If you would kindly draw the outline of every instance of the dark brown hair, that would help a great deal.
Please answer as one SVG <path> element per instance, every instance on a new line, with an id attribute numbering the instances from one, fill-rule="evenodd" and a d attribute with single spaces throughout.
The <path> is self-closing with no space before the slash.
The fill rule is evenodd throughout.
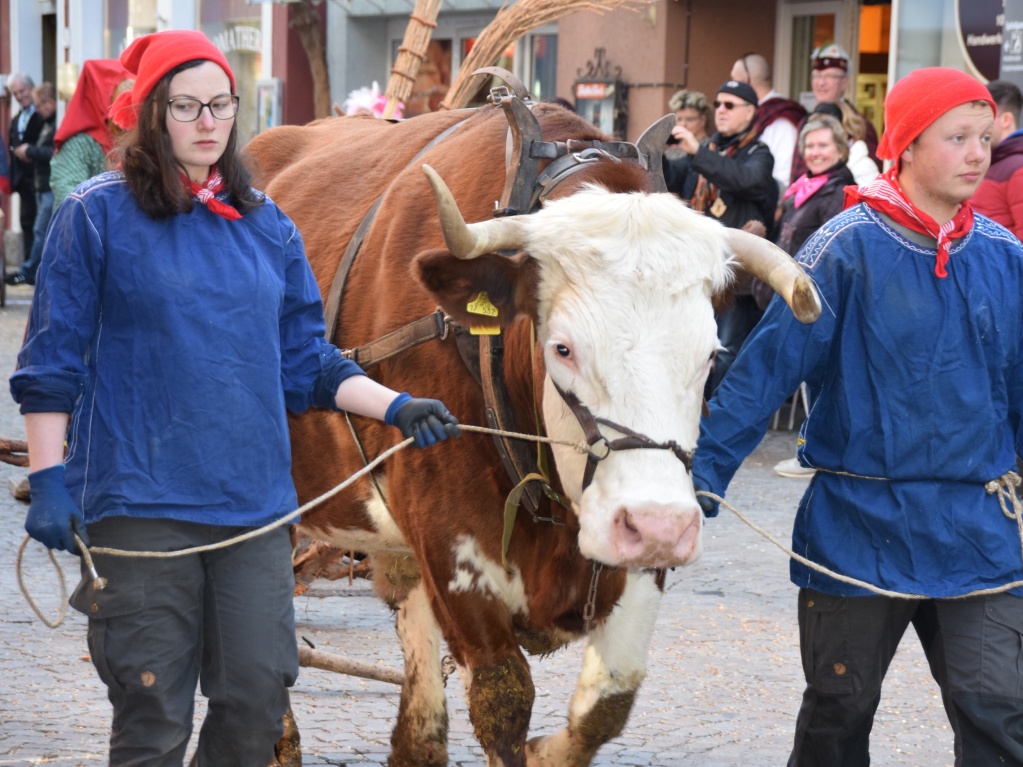
<path id="1" fill-rule="evenodd" d="M 192 210 L 193 200 L 180 178 L 182 168 L 175 158 L 166 125 L 166 115 L 170 81 L 180 72 L 200 65 L 206 61 L 200 59 L 184 63 L 169 71 L 155 86 L 140 107 L 137 126 L 119 135 L 114 153 L 114 163 L 120 166 L 132 193 L 141 208 L 153 218 L 160 219 Z M 262 197 L 251 188 L 251 174 L 238 153 L 237 140 L 237 121 L 232 126 L 224 153 L 216 164 L 224 180 L 224 188 L 232 205 L 243 215 L 262 205 Z"/>

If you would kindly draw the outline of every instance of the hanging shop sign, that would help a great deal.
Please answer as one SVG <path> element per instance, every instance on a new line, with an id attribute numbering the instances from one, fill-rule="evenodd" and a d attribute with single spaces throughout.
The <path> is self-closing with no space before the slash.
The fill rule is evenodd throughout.
<path id="1" fill-rule="evenodd" d="M 975 73 L 985 80 L 999 79 L 1000 73 L 1004 25 L 1006 17 L 1003 0 L 957 0 L 956 7 L 957 24 L 960 41 L 968 63 Z"/>

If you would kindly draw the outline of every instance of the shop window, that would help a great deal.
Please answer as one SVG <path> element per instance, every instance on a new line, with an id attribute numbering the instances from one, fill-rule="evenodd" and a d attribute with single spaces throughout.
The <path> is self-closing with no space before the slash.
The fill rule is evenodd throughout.
<path id="1" fill-rule="evenodd" d="M 503 81 L 494 75 L 485 79 L 466 105 L 472 107 L 484 105 L 491 89 L 505 85 Z M 515 44 L 513 43 L 506 48 L 499 57 L 491 66 L 502 68 L 510 72 L 515 72 Z M 471 50 L 476 38 L 462 38 L 461 58 L 463 62 Z"/>
<path id="2" fill-rule="evenodd" d="M 959 38 L 956 19 L 956 0 L 902 0 L 898 7 L 898 47 L 896 54 L 895 79 L 898 80 L 918 68 L 934 66 L 944 66 L 969 71 Z M 969 7 L 984 6 L 988 2 L 972 3 Z M 995 5 L 1001 10 L 1001 0 L 995 0 Z"/>
<path id="3" fill-rule="evenodd" d="M 157 0 L 106 0 L 106 39 L 105 44 L 106 58 L 116 58 L 135 38 L 157 31 Z"/>
<path id="4" fill-rule="evenodd" d="M 815 105 L 815 100 L 809 87 L 811 72 L 811 56 L 814 50 L 826 43 L 836 39 L 836 16 L 832 13 L 795 15 L 792 20 L 792 52 L 790 82 L 790 93 L 796 94 L 799 101 L 810 111 Z"/>
<path id="5" fill-rule="evenodd" d="M 446 95 L 451 85 L 452 62 L 452 39 L 432 39 L 428 46 L 425 59 L 420 65 L 415 82 L 404 109 L 404 116 L 409 117 L 430 112 L 436 111 Z M 397 49 L 395 47 L 392 60 L 396 59 Z"/>
<path id="6" fill-rule="evenodd" d="M 261 6 L 249 4 L 242 0 L 200 0 L 199 15 L 201 31 L 224 53 L 235 76 L 237 92 L 240 102 L 237 118 L 239 146 L 243 146 L 255 134 L 257 127 L 257 99 L 256 84 L 262 76 L 262 47 Z"/>

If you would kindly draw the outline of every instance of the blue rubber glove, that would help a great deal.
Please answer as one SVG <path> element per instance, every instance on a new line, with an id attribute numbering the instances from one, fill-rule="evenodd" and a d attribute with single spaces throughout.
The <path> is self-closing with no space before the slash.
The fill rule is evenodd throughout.
<path id="1" fill-rule="evenodd" d="M 48 548 L 66 551 L 73 553 L 77 550 L 77 544 L 72 534 L 76 533 L 87 547 L 89 542 L 85 529 L 83 513 L 74 502 L 65 485 L 65 471 L 63 463 L 28 474 L 31 496 L 25 527 L 28 534 Z"/>
<path id="2" fill-rule="evenodd" d="M 705 517 L 710 518 L 716 517 L 719 512 L 719 503 L 706 496 L 697 495 L 697 500 L 699 505 L 703 512 Z M 708 483 L 700 477 L 693 475 L 693 485 L 695 491 L 713 492 Z"/>
<path id="3" fill-rule="evenodd" d="M 418 448 L 426 447 L 444 440 L 449 436 L 456 437 L 461 435 L 457 420 L 439 400 L 413 398 L 406 392 L 397 396 L 389 406 L 385 415 L 385 423 L 398 427 L 404 438 L 413 437 Z"/>

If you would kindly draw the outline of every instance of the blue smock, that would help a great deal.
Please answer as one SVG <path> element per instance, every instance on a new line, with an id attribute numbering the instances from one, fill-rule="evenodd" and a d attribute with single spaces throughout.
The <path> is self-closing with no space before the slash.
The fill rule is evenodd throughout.
<path id="1" fill-rule="evenodd" d="M 120 172 L 109 172 L 89 180 L 59 206 L 48 232 L 26 338 L 9 386 L 23 413 L 60 412 L 72 414 L 67 440 L 66 482 L 88 523 L 110 516 L 162 518 L 216 525 L 262 525 L 296 509 L 287 415 L 313 407 L 332 408 L 339 383 L 363 371 L 325 340 L 322 303 L 296 227 L 269 198 L 240 220 L 230 222 L 197 203 L 190 211 L 156 221 L 140 209 Z"/>
<path id="2" fill-rule="evenodd" d="M 763 437 L 772 414 L 805 380 L 813 404 L 800 432 L 798 456 L 803 465 L 819 468 L 799 506 L 793 530 L 793 551 L 834 571 L 894 591 L 944 598 L 1023 579 L 1023 557 L 1017 521 L 1007 518 L 983 484 L 1015 468 L 1015 456 L 1023 454 L 1023 246 L 1009 231 L 977 214 L 972 230 L 951 247 L 947 279 L 934 276 L 935 243 L 916 237 L 861 203 L 838 215 L 814 234 L 797 255 L 820 291 L 824 311 L 816 323 L 802 326 L 777 297 L 747 342 L 710 405 L 710 416 L 703 418 L 693 472 L 720 496 L 741 463 Z M 859 595 L 868 591 L 836 581 L 792 560 L 791 577 L 795 584 L 834 594 Z"/>

